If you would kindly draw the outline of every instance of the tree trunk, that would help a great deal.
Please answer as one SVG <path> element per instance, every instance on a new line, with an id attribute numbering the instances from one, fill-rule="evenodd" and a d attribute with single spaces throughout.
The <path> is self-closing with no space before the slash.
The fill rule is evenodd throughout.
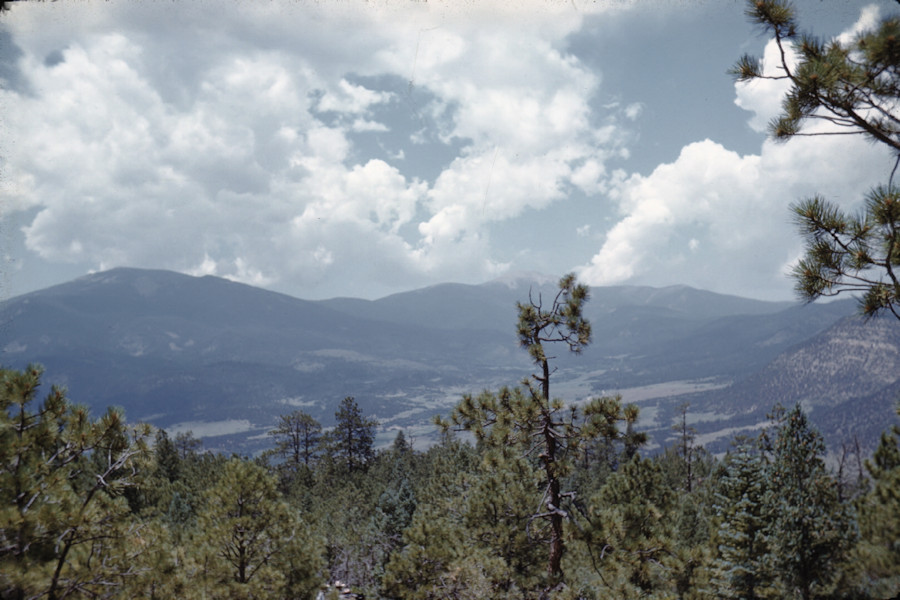
<path id="1" fill-rule="evenodd" d="M 545 358 L 542 362 L 543 424 L 543 434 L 545 439 L 546 449 L 544 456 L 544 466 L 548 484 L 548 508 L 550 513 L 551 531 L 550 549 L 548 561 L 548 574 L 553 584 L 562 579 L 561 561 L 563 553 L 563 517 L 561 513 L 561 503 L 560 484 L 556 470 L 557 441 L 553 431 L 552 414 L 550 404 L 549 379 L 549 363 Z"/>

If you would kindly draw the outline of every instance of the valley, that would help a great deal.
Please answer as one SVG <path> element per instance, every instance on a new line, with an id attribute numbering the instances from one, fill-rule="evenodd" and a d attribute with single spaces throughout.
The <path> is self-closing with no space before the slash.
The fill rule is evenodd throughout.
<path id="1" fill-rule="evenodd" d="M 147 422 L 175 433 L 193 431 L 208 449 L 253 454 L 268 446 L 267 432 L 280 414 L 301 409 L 330 427 L 339 400 L 352 395 L 379 422 L 378 441 L 387 444 L 401 429 L 424 448 L 437 439 L 432 417 L 447 414 L 464 394 L 516 384 L 533 371 L 526 354 L 518 348 L 515 336 L 516 302 L 554 293 L 547 280 L 511 279 L 478 285 L 445 284 L 371 301 L 343 298 L 311 302 L 212 277 L 192 277 L 165 271 L 115 269 L 5 301 L 0 307 L 0 364 L 15 369 L 36 361 L 46 368 L 46 382 L 66 386 L 73 401 L 90 406 L 95 415 L 110 405 L 123 407 L 129 420 Z M 619 394 L 642 409 L 638 426 L 651 436 L 651 450 L 666 446 L 679 405 L 689 402 L 689 419 L 711 451 L 726 451 L 733 432 L 753 432 L 776 402 L 789 406 L 801 401 L 832 447 L 857 436 L 867 448 L 875 444 L 900 390 L 900 325 L 888 319 L 859 320 L 852 301 L 805 305 L 765 302 L 726 296 L 680 286 L 661 288 L 621 286 L 594 288 L 585 313 L 593 326 L 593 341 L 580 356 L 569 356 L 559 349 L 552 378 L 552 395 L 577 404 L 591 397 Z"/>

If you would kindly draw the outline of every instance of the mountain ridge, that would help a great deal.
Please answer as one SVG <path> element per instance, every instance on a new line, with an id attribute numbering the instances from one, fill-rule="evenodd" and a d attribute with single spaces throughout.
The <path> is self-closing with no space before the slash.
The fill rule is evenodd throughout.
<path id="1" fill-rule="evenodd" d="M 256 452 L 277 416 L 300 406 L 327 426 L 341 397 L 355 395 L 363 408 L 381 420 L 384 437 L 397 428 L 408 428 L 422 440 L 431 434 L 430 416 L 447 412 L 463 393 L 517 384 L 532 368 L 515 337 L 516 302 L 528 301 L 527 290 L 495 281 L 479 285 L 444 284 L 370 300 L 339 298 L 310 301 L 210 276 L 196 277 L 166 271 L 121 268 L 90 275 L 0 302 L 0 364 L 18 369 L 33 361 L 46 365 L 48 383 L 66 383 L 72 399 L 99 410 L 109 404 L 123 406 L 127 417 L 176 430 L 189 424 L 240 423 L 240 430 L 208 439 L 211 448 Z M 780 394 L 753 383 L 760 378 L 792 380 L 786 375 L 773 376 L 779 360 L 807 344 L 819 344 L 821 357 L 840 353 L 840 342 L 817 338 L 855 312 L 852 301 L 815 305 L 764 302 L 683 287 L 612 286 L 593 289 L 584 312 L 594 327 L 594 342 L 577 358 L 560 353 L 553 385 L 569 400 L 578 401 L 605 391 L 622 391 L 627 402 L 632 390 L 654 386 L 679 392 L 642 401 L 647 417 L 642 424 L 664 444 L 675 405 L 688 399 L 697 411 L 722 413 L 709 427 L 724 429 L 759 415 L 751 390 L 786 400 L 799 395 L 783 382 Z M 841 383 L 841 395 L 822 401 L 805 399 L 830 423 L 842 423 L 834 411 L 854 397 L 852 381 Z M 859 321 L 844 325 L 844 346 L 851 347 L 866 337 Z M 548 303 L 555 287 L 529 285 Z M 684 392 L 692 381 L 716 389 L 694 394 Z M 857 386 L 858 394 L 886 394 L 883 388 Z M 900 348 L 892 329 L 882 343 Z M 889 372 L 882 377 L 886 387 L 895 384 Z M 870 360 L 862 375 L 876 367 Z"/>

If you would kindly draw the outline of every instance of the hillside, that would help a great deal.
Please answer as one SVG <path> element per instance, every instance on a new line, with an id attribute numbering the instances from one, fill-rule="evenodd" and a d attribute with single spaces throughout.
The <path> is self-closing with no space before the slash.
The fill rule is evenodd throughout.
<path id="1" fill-rule="evenodd" d="M 192 277 L 164 271 L 116 269 L 8 300 L 0 306 L 0 363 L 17 369 L 35 361 L 47 368 L 47 381 L 67 385 L 71 399 L 99 410 L 109 404 L 122 406 L 130 420 L 144 420 L 175 431 L 191 429 L 212 447 L 251 451 L 266 443 L 265 433 L 278 415 L 300 407 L 328 425 L 340 400 L 349 395 L 384 423 L 383 437 L 400 426 L 425 443 L 432 431 L 430 417 L 447 411 L 463 393 L 515 384 L 531 372 L 527 357 L 517 346 L 514 334 L 517 301 L 551 300 L 555 287 L 522 278 L 477 285 L 445 284 L 371 301 L 345 298 L 311 302 L 212 277 Z M 886 321 L 873 325 L 846 318 L 855 308 L 848 302 L 802 306 L 735 298 L 680 286 L 661 288 L 625 286 L 594 288 L 586 313 L 594 328 L 594 342 L 581 357 L 559 356 L 553 389 L 564 398 L 577 401 L 593 394 L 620 392 L 644 408 L 642 423 L 663 444 L 677 404 L 689 398 L 704 430 L 743 426 L 777 401 L 804 401 L 834 428 L 858 427 L 838 418 L 847 402 L 876 396 L 895 384 L 900 343 L 895 323 Z"/>
<path id="2" fill-rule="evenodd" d="M 732 422 L 743 424 L 759 422 L 776 402 L 788 408 L 799 402 L 803 405 L 813 420 L 826 434 L 830 447 L 836 448 L 857 438 L 870 450 L 893 415 L 900 396 L 900 325 L 892 316 L 868 320 L 853 316 L 844 318 L 815 336 L 782 353 L 762 369 L 724 389 L 697 395 L 690 400 L 698 411 L 720 413 L 733 412 L 737 406 L 744 414 L 736 414 Z"/>

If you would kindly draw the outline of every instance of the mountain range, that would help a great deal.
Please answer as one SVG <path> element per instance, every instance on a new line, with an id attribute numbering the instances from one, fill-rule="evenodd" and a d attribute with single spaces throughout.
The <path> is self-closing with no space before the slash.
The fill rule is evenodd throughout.
<path id="1" fill-rule="evenodd" d="M 279 415 L 301 408 L 329 427 L 340 400 L 353 395 L 365 413 L 380 419 L 379 439 L 389 441 L 400 428 L 422 445 L 434 438 L 433 415 L 446 414 L 464 393 L 518 384 L 533 368 L 515 337 L 516 302 L 551 302 L 556 290 L 553 280 L 532 276 L 512 277 L 479 285 L 443 284 L 373 300 L 341 298 L 313 302 L 213 277 L 194 277 L 166 271 L 119 268 L 6 300 L 0 306 L 0 366 L 17 369 L 36 362 L 46 367 L 45 383 L 65 385 L 71 399 L 98 412 L 110 405 L 121 406 L 130 421 L 146 421 L 173 432 L 192 430 L 211 449 L 251 453 L 269 445 L 267 433 Z M 803 403 L 833 449 L 854 440 L 870 449 L 891 419 L 900 393 L 900 323 L 893 319 L 859 319 L 853 300 L 808 304 L 751 300 L 679 286 L 668 287 L 613 286 L 593 288 L 584 313 L 593 325 L 593 343 L 578 357 L 558 347 L 552 384 L 553 394 L 574 403 L 595 395 L 619 393 L 642 408 L 640 427 L 650 432 L 654 449 L 666 444 L 679 407 L 689 402 L 688 415 L 701 441 L 714 451 L 724 451 L 735 432 L 756 432 L 775 403 Z"/>

